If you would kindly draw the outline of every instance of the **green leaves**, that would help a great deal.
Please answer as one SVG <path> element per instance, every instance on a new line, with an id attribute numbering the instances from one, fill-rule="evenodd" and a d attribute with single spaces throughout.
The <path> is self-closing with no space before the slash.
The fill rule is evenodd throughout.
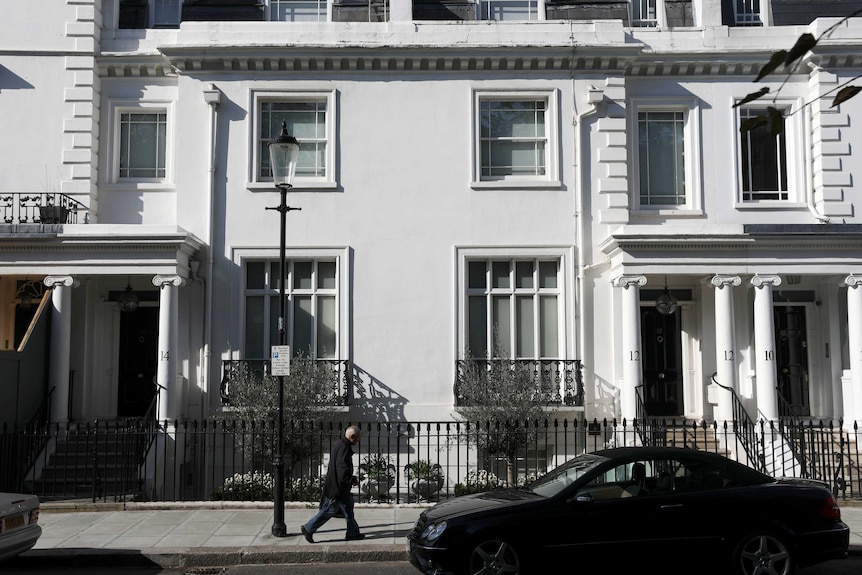
<path id="1" fill-rule="evenodd" d="M 857 95 L 861 90 L 862 92 L 862 87 L 852 86 L 848 86 L 841 89 L 836 95 L 832 102 L 831 107 L 835 107 Z"/>
<path id="2" fill-rule="evenodd" d="M 762 114 L 745 120 L 740 126 L 740 132 L 743 133 L 765 126 L 769 126 L 770 130 L 770 134 L 774 137 L 783 132 L 784 128 L 784 117 L 782 111 L 774 107 L 770 106 L 767 110 L 766 114 Z"/>
<path id="3" fill-rule="evenodd" d="M 779 66 L 784 64 L 787 56 L 787 50 L 780 50 L 780 51 L 773 53 L 768 63 L 763 66 L 754 81 L 757 82 L 763 78 L 776 70 Z"/>
<path id="4" fill-rule="evenodd" d="M 800 58 L 806 53 L 815 47 L 817 43 L 817 39 L 810 33 L 804 33 L 799 37 L 794 45 L 789 52 L 786 53 L 784 65 L 788 66 Z"/>
<path id="5" fill-rule="evenodd" d="M 754 81 L 757 82 L 778 69 L 779 66 L 789 66 L 798 60 L 817 45 L 817 39 L 810 33 L 801 34 L 790 51 L 784 50 L 780 50 L 772 54 L 768 63 L 762 67 Z"/>
<path id="6" fill-rule="evenodd" d="M 733 105 L 734 108 L 745 104 L 758 99 L 765 95 L 770 91 L 768 87 L 763 87 L 762 89 L 756 92 L 748 94 L 745 98 Z"/>

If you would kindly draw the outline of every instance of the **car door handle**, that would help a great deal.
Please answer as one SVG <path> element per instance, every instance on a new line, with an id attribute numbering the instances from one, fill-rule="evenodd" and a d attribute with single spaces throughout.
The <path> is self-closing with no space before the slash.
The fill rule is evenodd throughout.
<path id="1" fill-rule="evenodd" d="M 671 509 L 682 508 L 684 504 L 669 504 L 667 505 L 662 505 L 661 504 L 660 509 Z"/>

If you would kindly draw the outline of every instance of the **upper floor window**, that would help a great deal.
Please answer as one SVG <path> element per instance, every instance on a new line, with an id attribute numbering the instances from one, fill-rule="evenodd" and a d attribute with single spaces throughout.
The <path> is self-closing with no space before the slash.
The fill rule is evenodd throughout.
<path id="1" fill-rule="evenodd" d="M 698 168 L 697 157 L 694 151 L 698 139 L 697 134 L 696 107 L 673 104 L 660 105 L 648 103 L 636 104 L 633 122 L 636 135 L 637 150 L 633 155 L 634 175 L 637 190 L 636 199 L 636 209 L 647 211 L 670 211 L 693 210 L 698 209 L 698 197 L 696 193 Z"/>
<path id="2" fill-rule="evenodd" d="M 655 27 L 659 25 L 658 14 L 658 4 L 661 0 L 631 0 L 630 5 L 630 22 L 632 27 Z"/>
<path id="3" fill-rule="evenodd" d="M 325 22 L 327 18 L 327 4 L 326 0 L 269 0 L 269 20 L 274 21 L 309 22 Z"/>
<path id="4" fill-rule="evenodd" d="M 166 148 L 167 114 L 163 112 L 121 112 L 120 117 L 119 169 L 119 179 L 133 179 L 146 178 L 163 179 L 166 175 Z"/>
<path id="5" fill-rule="evenodd" d="M 562 300 L 561 260 L 557 257 L 493 258 L 469 259 L 466 263 L 466 339 L 468 351 L 473 358 L 507 358 L 526 359 L 559 358 L 561 350 Z"/>
<path id="6" fill-rule="evenodd" d="M 788 168 L 788 130 L 793 131 L 793 122 L 785 122 L 785 131 L 773 136 L 769 124 L 763 124 L 744 132 L 739 132 L 739 170 L 740 186 L 743 202 L 748 202 L 768 200 L 785 201 L 790 199 L 790 189 L 789 182 L 791 173 Z M 768 113 L 767 108 L 741 107 L 738 112 L 740 125 L 745 121 Z"/>
<path id="7" fill-rule="evenodd" d="M 261 0 L 256 4 L 244 5 L 214 2 L 210 5 L 202 3 L 191 3 L 186 0 L 150 0 L 143 4 L 137 1 L 124 2 L 120 0 L 120 28 L 178 28 L 184 17 L 182 4 L 186 4 L 186 19 L 197 20 L 215 18 L 224 19 L 239 18 L 245 20 L 249 19 L 256 20 L 265 18 L 272 21 L 327 21 L 327 0 Z M 219 8 L 219 4 L 225 4 L 220 12 L 214 11 Z"/>
<path id="8" fill-rule="evenodd" d="M 282 122 L 286 122 L 288 132 L 300 142 L 300 149 L 296 171 L 296 181 L 304 185 L 319 182 L 333 182 L 334 148 L 332 144 L 334 127 L 334 120 L 332 110 L 334 99 L 333 93 L 255 93 L 257 115 L 255 141 L 255 161 L 254 182 L 267 182 L 272 180 L 268 147 L 269 140 L 281 133 Z"/>
<path id="9" fill-rule="evenodd" d="M 165 102 L 140 102 L 120 100 L 109 101 L 108 130 L 105 137 L 110 140 L 109 152 L 106 156 L 108 161 L 106 168 L 107 180 L 114 183 L 118 182 L 163 184 L 171 179 L 171 149 L 170 104 Z"/>
<path id="10" fill-rule="evenodd" d="M 286 340 L 293 354 L 318 359 L 336 359 L 341 351 L 339 344 L 339 267 L 337 258 L 289 259 L 286 274 L 286 295 L 285 330 Z M 280 262 L 276 260 L 250 260 L 244 266 L 245 331 L 244 344 L 245 359 L 269 359 L 271 346 L 279 344 L 278 320 L 280 313 Z"/>
<path id="11" fill-rule="evenodd" d="M 640 111 L 637 116 L 638 128 L 638 173 L 640 206 L 681 206 L 686 202 L 685 171 L 685 111 Z"/>
<path id="12" fill-rule="evenodd" d="M 761 0 L 732 0 L 734 12 L 734 19 L 736 26 L 762 26 L 763 22 L 761 15 Z"/>
<path id="13" fill-rule="evenodd" d="M 557 178 L 556 157 L 556 98 L 548 93 L 477 93 L 476 142 L 476 170 L 475 181 L 503 181 L 516 182 L 520 185 L 529 182 L 546 183 Z"/>
<path id="14" fill-rule="evenodd" d="M 182 0 L 151 0 L 153 13 L 153 27 L 158 28 L 178 27 L 181 20 L 181 8 Z"/>
<path id="15" fill-rule="evenodd" d="M 479 18 L 483 20 L 510 21 L 518 21 L 539 20 L 539 0 L 478 0 Z"/>

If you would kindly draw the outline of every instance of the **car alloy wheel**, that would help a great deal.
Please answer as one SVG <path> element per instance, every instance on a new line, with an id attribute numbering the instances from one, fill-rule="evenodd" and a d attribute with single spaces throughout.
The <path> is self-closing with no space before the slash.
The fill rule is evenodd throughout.
<path id="1" fill-rule="evenodd" d="M 469 575 L 500 575 L 504 574 L 519 575 L 521 571 L 519 556 L 515 549 L 506 542 L 499 540 L 488 540 L 476 546 L 471 555 L 469 562 Z"/>
<path id="2" fill-rule="evenodd" d="M 791 553 L 780 537 L 770 532 L 753 532 L 742 538 L 737 546 L 734 556 L 734 562 L 738 572 L 743 575 L 792 575 L 794 566 Z"/>

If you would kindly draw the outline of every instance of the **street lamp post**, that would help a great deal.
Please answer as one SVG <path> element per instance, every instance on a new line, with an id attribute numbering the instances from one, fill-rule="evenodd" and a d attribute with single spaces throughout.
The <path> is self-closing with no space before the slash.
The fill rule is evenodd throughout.
<path id="1" fill-rule="evenodd" d="M 286 202 L 287 192 L 292 186 L 300 146 L 297 140 L 288 134 L 286 122 L 282 122 L 282 133 L 268 144 L 274 182 L 280 193 L 280 204 L 276 207 L 267 207 L 266 210 L 277 210 L 280 215 L 280 278 L 279 289 L 280 311 L 278 320 L 279 346 L 286 346 L 286 296 L 285 292 L 286 276 L 286 216 L 289 211 L 302 209 L 288 206 Z M 273 459 L 275 479 L 274 490 L 274 518 L 271 530 L 273 537 L 286 537 L 286 527 L 284 519 L 284 500 L 285 484 L 284 461 L 284 376 L 280 371 L 278 377 L 277 436 L 276 452 Z"/>

